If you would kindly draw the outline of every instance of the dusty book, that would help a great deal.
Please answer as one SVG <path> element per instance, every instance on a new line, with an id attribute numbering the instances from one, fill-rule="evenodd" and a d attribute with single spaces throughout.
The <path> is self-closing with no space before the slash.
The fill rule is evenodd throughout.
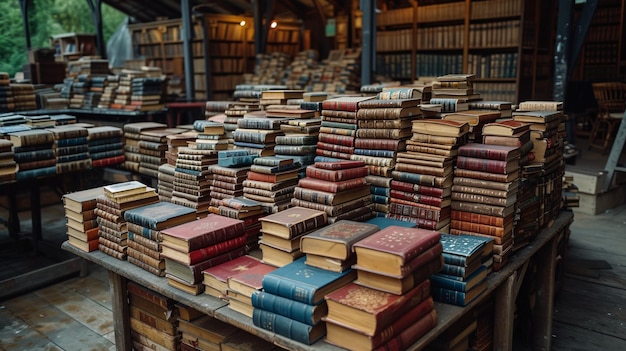
<path id="1" fill-rule="evenodd" d="M 302 252 L 344 260 L 348 259 L 352 254 L 352 245 L 358 241 L 365 238 L 379 230 L 379 227 L 373 224 L 357 222 L 348 220 L 341 220 L 305 235 L 301 239 L 301 243 L 300 248 Z"/>

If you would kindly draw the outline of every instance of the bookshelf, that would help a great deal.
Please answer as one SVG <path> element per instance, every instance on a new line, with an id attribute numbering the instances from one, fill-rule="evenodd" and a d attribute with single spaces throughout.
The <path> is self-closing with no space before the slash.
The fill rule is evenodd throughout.
<path id="1" fill-rule="evenodd" d="M 625 41 L 626 29 L 626 0 L 600 0 L 586 37 L 579 61 L 574 74 L 577 79 L 594 82 L 607 81 L 626 78 L 626 45 Z M 577 8 L 576 15 L 580 15 L 582 5 Z"/>
<path id="2" fill-rule="evenodd" d="M 395 80 L 411 80 L 425 76 L 436 76 L 452 73 L 474 73 L 477 78 L 474 87 L 484 99 L 518 101 L 551 97 L 551 52 L 553 44 L 549 40 L 552 34 L 551 2 L 512 0 L 465 0 L 421 5 L 416 2 L 410 7 L 385 10 L 377 15 L 377 73 L 388 76 Z"/>
<path id="3" fill-rule="evenodd" d="M 253 72 L 255 61 L 253 18 L 243 16 L 207 14 L 195 18 L 192 41 L 194 73 L 195 100 L 206 100 L 207 84 L 211 87 L 211 100 L 230 100 L 236 85 L 244 81 L 243 74 Z M 161 67 L 165 75 L 184 75 L 182 29 L 182 22 L 179 18 L 168 20 L 129 25 L 133 46 L 134 58 L 145 58 L 146 64 Z M 293 56 L 300 51 L 300 24 L 286 20 L 278 20 L 278 25 L 268 31 L 267 52 L 285 52 Z M 208 38 L 208 63 L 210 82 L 206 82 L 205 75 L 204 36 Z M 202 22 L 206 20 L 206 34 Z"/>
<path id="4" fill-rule="evenodd" d="M 66 62 L 76 60 L 82 56 L 96 55 L 96 36 L 93 34 L 67 33 L 55 35 L 50 38 L 50 43 L 51 47 L 54 51 L 55 61 L 60 62 Z"/>

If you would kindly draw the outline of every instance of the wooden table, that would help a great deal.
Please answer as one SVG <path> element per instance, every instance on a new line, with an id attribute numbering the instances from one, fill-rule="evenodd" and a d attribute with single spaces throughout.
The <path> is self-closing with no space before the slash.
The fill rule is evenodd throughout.
<path id="1" fill-rule="evenodd" d="M 189 113 L 196 113 L 198 114 L 197 118 L 186 119 L 185 122 L 191 122 L 197 119 L 206 119 L 204 115 L 206 107 L 206 101 L 201 101 L 199 102 L 174 102 L 166 104 L 167 116 L 167 123 L 168 127 L 172 128 L 185 123 L 183 123 L 183 115 Z"/>
<path id="2" fill-rule="evenodd" d="M 553 305 L 556 267 L 556 254 L 558 241 L 573 220 L 573 213 L 565 211 L 560 213 L 552 225 L 543 229 L 531 243 L 514 254 L 504 268 L 489 275 L 487 290 L 478 298 L 467 306 L 463 307 L 440 303 L 434 303 L 438 314 L 438 325 L 412 345 L 408 350 L 421 350 L 466 314 L 495 294 L 496 304 L 494 330 L 494 350 L 512 350 L 513 322 L 516 298 L 530 262 L 534 260 L 542 267 L 537 282 L 539 298 L 537 299 L 533 325 L 534 329 L 534 350 L 549 350 L 551 342 Z M 87 253 L 73 247 L 67 242 L 63 242 L 63 248 L 85 259 L 93 262 L 107 269 L 113 295 L 113 305 L 116 345 L 118 350 L 131 350 L 128 304 L 126 298 L 126 282 L 130 280 L 164 295 L 174 300 L 199 310 L 209 315 L 238 327 L 282 347 L 292 350 L 343 350 L 321 340 L 312 345 L 308 346 L 254 326 L 250 318 L 231 310 L 224 301 L 207 295 L 193 296 L 169 286 L 165 278 L 155 276 L 125 261 L 121 261 L 98 251 Z"/>

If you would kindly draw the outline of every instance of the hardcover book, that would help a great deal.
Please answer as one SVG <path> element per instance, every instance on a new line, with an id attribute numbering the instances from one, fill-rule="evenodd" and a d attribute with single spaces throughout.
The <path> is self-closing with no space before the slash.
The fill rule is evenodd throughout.
<path id="1" fill-rule="evenodd" d="M 453 235 L 442 233 L 440 241 L 443 246 L 444 263 L 462 266 L 466 266 L 468 263 L 481 258 L 484 252 L 485 242 L 470 235 Z"/>
<path id="2" fill-rule="evenodd" d="M 265 275 L 275 270 L 276 267 L 260 262 L 259 263 L 248 268 L 248 269 L 236 272 L 227 278 L 228 289 L 244 295 L 244 296 L 251 297 L 254 291 L 262 289 L 262 280 Z"/>
<path id="3" fill-rule="evenodd" d="M 243 221 L 214 214 L 210 214 L 203 218 L 195 220 L 162 230 L 161 233 L 163 237 L 163 245 L 170 247 L 183 252 L 187 252 L 195 250 L 221 242 L 227 241 L 243 234 L 245 228 Z"/>
<path id="4" fill-rule="evenodd" d="M 233 275 L 238 273 L 247 271 L 259 264 L 262 264 L 260 260 L 254 257 L 246 255 L 247 256 L 242 256 L 204 270 L 202 272 L 204 278 L 203 283 L 208 286 L 220 291 L 225 297 L 228 287 L 228 278 Z"/>
<path id="5" fill-rule="evenodd" d="M 247 241 L 247 235 L 241 235 L 229 240 L 188 252 L 184 252 L 162 245 L 162 254 L 163 256 L 187 265 L 193 265 L 227 252 L 237 249 L 246 245 Z"/>
<path id="6" fill-rule="evenodd" d="M 313 326 L 299 322 L 293 319 L 268 311 L 257 308 L 254 308 L 252 320 L 254 325 L 263 329 L 270 331 L 288 338 L 297 341 L 306 345 L 310 345 L 324 336 L 326 331 L 325 323 L 318 323 Z"/>
<path id="7" fill-rule="evenodd" d="M 319 323 L 322 317 L 326 315 L 328 311 L 326 302 L 315 305 L 311 305 L 269 293 L 265 291 L 254 291 L 251 297 L 252 307 L 260 309 L 278 314 L 308 325 L 315 325 Z"/>
<path id="8" fill-rule="evenodd" d="M 349 270 L 341 273 L 329 271 L 314 267 L 309 266 L 305 264 L 305 258 L 302 257 L 297 260 L 273 271 L 265 275 L 262 282 L 264 291 L 280 296 L 313 305 L 319 304 L 324 300 L 324 296 L 333 291 L 353 281 L 355 277 L 355 271 Z"/>
<path id="9" fill-rule="evenodd" d="M 525 131 L 530 131 L 529 123 L 518 121 L 511 119 L 499 121 L 486 124 L 483 128 L 482 133 L 485 135 L 510 136 L 516 135 Z"/>
<path id="10" fill-rule="evenodd" d="M 204 277 L 202 271 L 211 267 L 213 267 L 232 260 L 238 257 L 245 256 L 248 252 L 248 248 L 245 246 L 241 246 L 230 251 L 218 255 L 191 265 L 179 262 L 170 258 L 164 257 L 165 263 L 165 272 L 175 276 L 191 284 L 197 284 L 202 282 Z M 162 255 L 159 252 L 159 259 Z"/>
<path id="11" fill-rule="evenodd" d="M 351 283 L 326 295 L 326 301 L 328 305 L 328 315 L 325 319 L 361 332 L 367 335 L 373 336 L 380 332 L 422 301 L 428 299 L 431 286 L 429 279 L 424 281 L 403 295 L 396 295 Z"/>
<path id="12" fill-rule="evenodd" d="M 192 221 L 196 219 L 196 211 L 191 208 L 166 202 L 158 202 L 156 203 L 128 210 L 124 214 L 124 219 L 129 222 L 141 225 L 148 228 L 156 230 L 160 230 L 184 223 Z"/>
<path id="13" fill-rule="evenodd" d="M 138 181 L 128 181 L 130 182 L 125 182 L 108 185 L 104 187 L 104 193 L 110 198 L 115 198 L 137 194 L 144 193 L 147 189 L 146 185 Z"/>
<path id="14" fill-rule="evenodd" d="M 373 224 L 352 221 L 350 220 L 341 220 L 305 235 L 301 239 L 300 250 L 306 254 L 312 254 L 344 260 L 348 259 L 352 254 L 352 245 L 358 241 L 365 238 L 378 231 L 379 227 Z"/>
<path id="15" fill-rule="evenodd" d="M 498 145 L 491 145 L 475 143 L 470 143 L 459 147 L 457 155 L 475 158 L 506 161 L 514 159 L 520 156 L 518 147 Z"/>
<path id="16" fill-rule="evenodd" d="M 104 193 L 103 187 L 95 187 L 97 188 L 88 189 L 74 192 L 63 195 L 63 199 L 64 207 L 68 210 L 72 211 L 76 213 L 82 213 L 88 210 L 96 208 L 96 198 Z"/>
<path id="17" fill-rule="evenodd" d="M 285 210 L 260 218 L 262 232 L 278 236 L 284 238 L 290 238 L 310 231 L 326 225 L 327 217 L 325 212 L 302 207 L 292 207 Z"/>
<path id="18" fill-rule="evenodd" d="M 482 281 L 471 289 L 466 292 L 432 286 L 431 293 L 435 301 L 461 306 L 466 306 L 477 298 L 480 294 L 484 292 L 487 286 L 487 280 L 483 279 Z"/>
<path id="19" fill-rule="evenodd" d="M 444 120 L 427 119 L 423 120 L 417 120 L 413 121 L 412 132 L 442 136 L 459 137 L 469 132 L 469 124 L 466 122 L 461 122 L 449 120 Z"/>

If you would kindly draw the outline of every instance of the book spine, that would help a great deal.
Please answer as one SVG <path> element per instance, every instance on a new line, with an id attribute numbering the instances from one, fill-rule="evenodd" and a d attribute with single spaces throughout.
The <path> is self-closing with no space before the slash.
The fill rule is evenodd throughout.
<path id="1" fill-rule="evenodd" d="M 403 137 L 403 135 L 411 134 L 408 129 L 368 129 L 362 128 L 364 129 L 357 129 L 356 138 L 369 138 L 388 139 L 397 140 Z"/>
<path id="2" fill-rule="evenodd" d="M 453 210 L 469 212 L 486 215 L 492 216 L 496 216 L 505 217 L 505 208 L 503 207 L 488 205 L 480 203 L 465 202 L 457 201 L 452 201 L 451 205 L 451 209 Z"/>
<path id="3" fill-rule="evenodd" d="M 80 137 L 76 138 L 62 139 L 55 140 L 54 144 L 58 147 L 73 146 L 83 144 L 87 144 L 88 142 L 87 137 Z"/>
<path id="4" fill-rule="evenodd" d="M 311 286 L 303 286 L 298 283 L 276 277 L 272 275 L 265 275 L 262 281 L 263 291 L 267 292 L 274 295 L 284 297 L 289 299 L 307 304 L 314 305 L 315 303 L 314 298 L 315 292 L 315 288 Z"/>
<path id="5" fill-rule="evenodd" d="M 139 242 L 132 240 L 127 240 L 127 245 L 129 249 L 133 248 L 132 249 L 142 254 L 150 257 L 157 260 L 161 260 L 163 258 L 161 255 L 160 251 L 157 251 L 153 250 L 146 246 L 139 243 Z"/>
<path id="6" fill-rule="evenodd" d="M 213 179 L 211 186 L 213 186 L 225 189 L 234 191 L 237 190 L 241 190 L 243 189 L 243 185 L 234 183 L 226 182 Z"/>
<path id="7" fill-rule="evenodd" d="M 128 262 L 152 274 L 159 277 L 164 277 L 165 275 L 165 271 L 160 269 L 158 269 L 145 263 L 140 260 L 133 257 L 128 256 L 127 258 Z"/>
<path id="8" fill-rule="evenodd" d="M 454 183 L 453 187 L 463 187 L 458 189 L 473 189 L 474 193 L 484 190 L 491 190 L 495 193 L 503 194 L 507 193 L 511 187 L 511 182 L 507 183 L 492 181 L 483 180 L 474 178 L 455 176 L 454 179 Z M 489 195 L 486 192 L 485 195 Z M 490 196 L 496 196 L 495 194 Z"/>
<path id="9" fill-rule="evenodd" d="M 64 147 L 57 147 L 55 150 L 55 154 L 58 156 L 62 156 L 80 153 L 84 153 L 89 151 L 89 150 L 86 144 L 81 145 L 72 146 Z"/>
<path id="10" fill-rule="evenodd" d="M 130 247 L 128 247 L 126 252 L 128 257 L 132 257 L 142 262 L 148 266 L 155 268 L 157 270 L 161 271 L 165 269 L 165 261 L 161 258 L 157 259 L 149 256 L 150 255 L 144 255 L 141 251 L 137 251 Z"/>
<path id="11" fill-rule="evenodd" d="M 503 226 L 504 222 L 504 218 L 502 217 L 492 216 L 475 213 L 463 211 L 453 210 L 451 212 L 451 219 L 461 221 L 486 225 L 491 226 Z"/>
<path id="12" fill-rule="evenodd" d="M 328 100 L 324 100 L 322 103 L 322 108 L 324 113 L 324 110 L 332 110 L 353 111 L 357 111 L 358 107 L 358 103 L 356 102 L 336 101 Z"/>
<path id="13" fill-rule="evenodd" d="M 318 137 L 318 141 L 321 142 L 331 144 L 335 144 L 350 147 L 354 147 L 354 143 L 355 143 L 354 137 L 350 136 L 330 134 L 320 133 Z"/>
<path id="14" fill-rule="evenodd" d="M 400 199 L 433 206 L 441 206 L 442 198 L 415 193 L 411 192 L 407 192 L 393 189 L 391 189 L 389 196 Z"/>
<path id="15" fill-rule="evenodd" d="M 375 351 L 399 351 L 404 350 L 417 341 L 429 331 L 437 325 L 437 311 L 433 308 L 428 314 L 412 324 L 407 328 L 402 331 L 396 336 L 392 338 L 382 345 L 375 349 Z"/>
<path id="16" fill-rule="evenodd" d="M 318 137 L 310 135 L 298 136 L 287 135 L 285 136 L 276 136 L 276 143 L 282 145 L 313 145 L 318 141 Z"/>
<path id="17" fill-rule="evenodd" d="M 123 217 L 110 212 L 105 211 L 99 208 L 95 208 L 97 209 L 94 209 L 94 214 L 99 217 L 105 219 L 109 221 L 117 224 L 125 222 Z"/>
<path id="18" fill-rule="evenodd" d="M 156 230 L 150 229 L 134 223 L 126 222 L 128 231 L 139 235 L 151 240 L 159 242 L 163 240 L 163 236 L 161 232 Z"/>
<path id="19" fill-rule="evenodd" d="M 123 246 L 127 245 L 127 238 L 122 236 L 109 233 L 105 231 L 100 231 L 102 230 L 98 229 L 98 234 L 99 236 L 104 238 L 109 241 L 113 242 L 121 246 Z"/>
<path id="20" fill-rule="evenodd" d="M 317 151 L 321 150 L 319 149 L 331 151 L 339 153 L 349 154 L 353 154 L 354 152 L 354 147 L 345 146 L 337 144 L 322 142 L 321 141 L 317 143 Z"/>
<path id="21" fill-rule="evenodd" d="M 300 167 L 300 163 L 293 163 L 291 164 L 282 165 L 276 166 L 264 166 L 255 164 L 251 165 L 250 171 L 261 173 L 268 174 L 272 174 L 279 173 L 291 170 L 294 170 Z"/>
<path id="22" fill-rule="evenodd" d="M 447 145 L 456 145 L 461 138 L 455 137 L 450 137 L 433 135 L 429 134 L 417 133 L 413 133 L 411 140 L 414 141 L 424 143 L 429 143 Z"/>
<path id="23" fill-rule="evenodd" d="M 325 181 L 318 179 L 310 177 L 306 177 L 299 180 L 298 186 L 305 188 L 323 191 L 325 192 L 334 193 L 360 187 L 366 184 L 365 178 L 357 178 L 349 179 L 344 181 L 336 182 Z"/>
<path id="24" fill-rule="evenodd" d="M 442 177 L 450 173 L 451 169 L 447 169 L 440 167 L 432 167 L 414 164 L 398 163 L 395 168 L 398 172 L 402 172 L 413 173 L 421 175 L 431 175 L 435 176 Z"/>
<path id="25" fill-rule="evenodd" d="M 129 312 L 131 317 L 139 320 L 149 326 L 160 331 L 173 336 L 177 331 L 174 324 L 159 318 L 137 307 L 131 305 L 129 308 Z"/>
<path id="26" fill-rule="evenodd" d="M 54 167 L 56 164 L 56 158 L 53 157 L 53 158 L 36 161 L 28 162 L 18 162 L 18 171 L 22 172 L 24 171 L 31 170 L 39 168 Z"/>
<path id="27" fill-rule="evenodd" d="M 236 248 L 241 247 L 245 245 L 247 240 L 246 236 L 243 235 L 229 240 L 219 243 L 203 248 L 192 251 L 188 253 L 189 257 L 189 264 L 196 264 L 200 262 L 211 258 L 223 253 L 234 250 Z"/>
<path id="28" fill-rule="evenodd" d="M 278 314 L 256 308 L 253 309 L 253 324 L 258 327 L 275 333 L 304 344 L 308 345 L 317 340 L 310 340 L 310 333 L 312 326 L 305 324 Z"/>
<path id="29" fill-rule="evenodd" d="M 303 199 L 293 198 L 290 203 L 294 206 L 304 207 L 326 212 L 329 217 L 334 217 L 340 214 L 359 208 L 365 207 L 371 204 L 372 200 L 371 196 L 365 196 L 352 201 L 341 204 L 332 206 L 330 205 L 325 205 L 308 201 L 302 200 Z"/>
<path id="30" fill-rule="evenodd" d="M 18 163 L 30 162 L 43 160 L 50 159 L 54 158 L 55 156 L 54 150 L 50 149 L 45 149 L 41 150 L 26 152 L 15 152 L 13 156 L 14 161 Z"/>
<path id="31" fill-rule="evenodd" d="M 330 110 L 326 109 L 328 110 L 322 110 L 321 112 L 321 116 L 326 118 L 330 117 L 348 119 L 355 119 L 356 117 L 356 112 L 354 111 L 334 110 Z"/>
<path id="32" fill-rule="evenodd" d="M 421 174 L 417 174 L 409 172 L 399 171 L 392 171 L 392 177 L 396 180 L 410 183 L 432 187 L 441 187 L 444 181 L 444 177 L 439 177 L 432 175 Z"/>
<path id="33" fill-rule="evenodd" d="M 497 182 L 505 183 L 509 181 L 507 178 L 507 174 L 499 174 L 486 172 L 478 171 L 467 169 L 455 168 L 454 173 L 455 177 L 471 178 L 490 181 Z"/>
<path id="34" fill-rule="evenodd" d="M 331 117 L 333 116 L 322 115 L 321 117 L 322 121 L 329 122 L 339 123 L 344 124 L 353 124 L 356 128 L 356 119 L 349 118 Z"/>
<path id="35" fill-rule="evenodd" d="M 465 306 L 466 304 L 465 298 L 466 294 L 465 292 L 442 288 L 443 287 L 433 287 L 432 292 L 431 292 L 434 299 L 437 301 L 459 306 Z"/>
<path id="36" fill-rule="evenodd" d="M 325 307 L 325 304 L 316 306 L 311 305 L 278 296 L 262 291 L 254 291 L 251 297 L 253 307 L 280 315 L 308 325 L 315 325 L 318 321 L 314 320 L 314 309 Z"/>
<path id="37" fill-rule="evenodd" d="M 127 256 L 125 252 L 121 252 L 110 248 L 105 245 L 99 243 L 98 248 L 99 251 L 101 251 L 109 256 L 122 260 L 126 260 Z"/>
<path id="38" fill-rule="evenodd" d="M 133 241 L 147 248 L 156 252 L 161 252 L 161 245 L 159 241 L 149 239 L 140 235 L 138 235 L 132 232 L 128 232 L 128 234 L 129 242 Z"/>
<path id="39" fill-rule="evenodd" d="M 472 147 L 472 144 L 467 144 L 459 148 L 458 154 L 461 156 L 491 160 L 497 160 L 506 161 L 509 154 L 508 151 L 492 149 L 480 147 Z M 484 145 L 483 143 L 478 145 Z"/>
<path id="40" fill-rule="evenodd" d="M 274 150 L 275 154 L 284 155 L 301 155 L 314 154 L 317 147 L 316 145 L 298 145 L 300 146 L 292 145 L 275 145 Z"/>
<path id="41" fill-rule="evenodd" d="M 404 182 L 395 180 L 391 180 L 391 189 L 407 192 L 413 192 L 416 194 L 425 195 L 423 196 L 442 197 L 443 195 L 443 189 L 439 188 L 426 186 Z"/>
<path id="42" fill-rule="evenodd" d="M 382 150 L 399 151 L 403 146 L 403 142 L 399 140 L 382 139 L 370 138 L 357 138 L 355 141 L 355 147 L 359 149 L 373 149 Z"/>
<path id="43" fill-rule="evenodd" d="M 453 201 L 459 201 L 479 203 L 484 204 L 504 207 L 507 206 L 507 198 L 501 198 L 475 194 L 469 193 L 453 192 L 451 197 Z"/>
<path id="44" fill-rule="evenodd" d="M 347 169 L 337 170 L 333 170 L 323 169 L 312 167 L 306 167 L 306 176 L 323 180 L 332 181 L 341 181 L 360 177 L 364 177 L 368 175 L 368 169 L 364 167 L 359 167 Z"/>
<path id="45" fill-rule="evenodd" d="M 471 232 L 459 230 L 457 229 L 451 228 L 450 230 L 450 234 L 459 235 L 469 235 L 480 236 L 490 238 L 494 240 L 495 247 L 496 246 L 501 245 L 506 242 L 510 240 L 510 238 L 508 239 L 503 240 L 503 238 L 489 235 L 475 232 Z M 495 253 L 495 248 L 494 251 Z"/>
<path id="46" fill-rule="evenodd" d="M 505 234 L 505 228 L 500 226 L 500 227 L 462 221 L 456 220 L 451 220 L 450 227 L 455 229 L 464 230 L 470 232 L 476 232 L 488 235 L 496 236 L 501 237 Z"/>
<path id="47" fill-rule="evenodd" d="M 498 160 L 486 159 L 471 158 L 464 156 L 458 156 L 456 164 L 457 168 L 479 171 L 491 173 L 502 174 L 507 174 L 507 162 Z"/>
<path id="48" fill-rule="evenodd" d="M 465 266 L 449 264 L 448 263 L 444 263 L 444 264 L 440 272 L 440 273 L 455 276 L 462 277 L 466 277 L 466 268 Z"/>
<path id="49" fill-rule="evenodd" d="M 232 225 L 214 230 L 210 234 L 194 237 L 189 239 L 188 244 L 190 250 L 195 250 L 203 247 L 207 247 L 213 245 L 217 243 L 225 242 L 233 239 L 237 237 L 243 233 L 245 228 L 243 222 L 239 222 Z"/>
<path id="50" fill-rule="evenodd" d="M 348 129 L 331 127 L 320 127 L 319 133 L 323 133 L 336 135 L 355 136 L 356 134 L 356 130 L 352 129 Z"/>

